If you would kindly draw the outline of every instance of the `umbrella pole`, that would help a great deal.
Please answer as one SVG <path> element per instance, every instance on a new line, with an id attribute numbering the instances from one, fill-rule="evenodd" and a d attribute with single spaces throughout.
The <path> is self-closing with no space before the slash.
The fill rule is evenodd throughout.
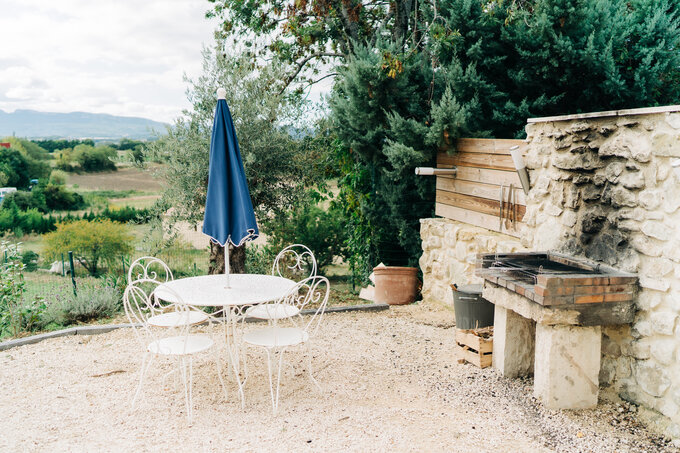
<path id="1" fill-rule="evenodd" d="M 230 280 L 229 276 L 230 274 L 229 259 L 229 255 L 228 242 L 226 242 L 224 248 L 224 254 L 225 270 L 225 274 L 227 278 L 227 288 L 230 288 Z"/>

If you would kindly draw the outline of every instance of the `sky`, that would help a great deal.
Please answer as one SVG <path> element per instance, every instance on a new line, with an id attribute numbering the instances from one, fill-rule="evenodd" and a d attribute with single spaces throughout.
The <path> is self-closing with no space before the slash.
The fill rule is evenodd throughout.
<path id="1" fill-rule="evenodd" d="M 169 123 L 182 114 L 180 110 L 191 107 L 186 98 L 187 85 L 183 80 L 184 73 L 193 78 L 200 76 L 203 45 L 212 46 L 215 22 L 204 18 L 210 4 L 204 0 L 0 0 L 0 109 L 9 112 L 19 109 L 29 109 L 48 112 L 70 112 L 77 111 L 141 117 Z"/>

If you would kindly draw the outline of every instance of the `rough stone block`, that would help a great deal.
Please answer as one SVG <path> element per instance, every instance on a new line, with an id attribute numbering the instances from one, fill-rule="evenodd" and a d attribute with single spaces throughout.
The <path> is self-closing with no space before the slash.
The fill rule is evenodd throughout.
<path id="1" fill-rule="evenodd" d="M 625 168 L 625 164 L 622 162 L 611 162 L 604 170 L 604 174 L 606 178 L 609 182 L 614 184 L 618 182 L 619 178 L 623 172 Z"/>
<path id="2" fill-rule="evenodd" d="M 655 312 L 650 315 L 650 321 L 652 325 L 653 330 L 658 333 L 664 335 L 673 335 L 675 324 L 677 317 L 675 313 L 671 312 Z"/>
<path id="3" fill-rule="evenodd" d="M 639 292 L 636 304 L 639 309 L 647 311 L 653 309 L 659 305 L 663 301 L 664 293 L 656 291 L 650 290 L 641 291 Z"/>
<path id="4" fill-rule="evenodd" d="M 642 390 L 653 397 L 662 397 L 666 392 L 670 386 L 671 382 L 665 369 L 651 360 L 650 360 L 636 362 L 634 369 L 635 379 Z"/>
<path id="5" fill-rule="evenodd" d="M 644 175 L 640 172 L 628 172 L 622 176 L 620 180 L 621 183 L 625 188 L 633 190 L 641 189 L 645 187 L 645 180 Z"/>
<path id="6" fill-rule="evenodd" d="M 578 218 L 576 212 L 569 210 L 565 210 L 563 214 L 560 218 L 560 222 L 565 226 L 570 228 L 575 226 L 577 222 Z"/>
<path id="7" fill-rule="evenodd" d="M 427 240 L 425 243 L 428 250 L 440 248 L 442 246 L 442 242 L 440 237 L 433 235 L 431 235 Z"/>
<path id="8" fill-rule="evenodd" d="M 549 187 L 551 182 L 550 178 L 544 175 L 540 175 L 533 185 L 532 183 L 531 194 L 535 196 L 543 196 L 548 194 Z"/>
<path id="9" fill-rule="evenodd" d="M 616 208 L 623 207 L 636 207 L 638 203 L 636 194 L 630 191 L 623 187 L 615 187 L 610 190 L 604 193 L 601 197 L 603 201 L 611 203 L 612 206 Z"/>
<path id="10" fill-rule="evenodd" d="M 653 331 L 651 322 L 642 313 L 638 313 L 637 318 L 634 323 L 631 333 L 634 338 L 639 338 L 648 337 L 652 335 Z"/>
<path id="11" fill-rule="evenodd" d="M 585 409 L 595 407 L 598 399 L 600 364 L 600 350 L 602 335 L 600 327 L 550 326 L 539 323 L 536 327 L 536 342 L 534 395 L 542 401 L 545 406 L 551 409 Z"/>
<path id="12" fill-rule="evenodd" d="M 663 365 L 669 365 L 673 362 L 674 358 L 674 354 L 677 344 L 676 340 L 670 339 L 659 339 L 651 342 L 650 349 L 651 357 Z"/>
<path id="13" fill-rule="evenodd" d="M 652 140 L 653 154 L 657 156 L 668 157 L 680 157 L 680 136 L 676 133 L 671 133 L 662 130 L 655 132 L 652 136 Z"/>
<path id="14" fill-rule="evenodd" d="M 638 199 L 640 206 L 648 210 L 653 210 L 659 207 L 663 200 L 663 191 L 656 189 L 652 190 L 645 190 L 640 193 Z"/>
<path id="15" fill-rule="evenodd" d="M 511 310 L 496 305 L 494 313 L 494 343 L 492 360 L 494 368 L 498 369 L 502 375 L 511 378 L 527 375 L 533 372 L 535 325 L 531 320 L 523 317 Z"/>
<path id="16" fill-rule="evenodd" d="M 617 379 L 624 379 L 630 377 L 632 374 L 632 369 L 631 360 L 626 357 L 620 357 L 616 362 L 616 373 Z"/>
<path id="17" fill-rule="evenodd" d="M 649 359 L 651 355 L 651 348 L 648 339 L 643 339 L 632 342 L 632 353 L 634 358 L 641 360 Z"/>
<path id="18" fill-rule="evenodd" d="M 672 418 L 677 416 L 680 412 L 680 408 L 672 401 L 666 398 L 657 400 L 658 405 L 655 407 L 659 412 L 668 417 Z"/>
<path id="19" fill-rule="evenodd" d="M 609 336 L 603 334 L 601 349 L 602 354 L 615 358 L 619 357 L 621 354 L 621 348 L 619 344 L 611 339 Z"/>
<path id="20" fill-rule="evenodd" d="M 640 224 L 637 222 L 633 220 L 620 220 L 622 221 L 616 223 L 616 226 L 619 230 L 627 232 L 636 232 L 640 230 Z"/>
<path id="21" fill-rule="evenodd" d="M 616 374 L 616 360 L 611 357 L 604 356 L 601 360 L 601 366 L 599 376 L 599 381 L 600 385 L 605 386 L 611 385 L 615 378 Z"/>
<path id="22" fill-rule="evenodd" d="M 670 259 L 676 263 L 680 263 L 680 241 L 676 240 L 671 241 L 673 242 L 668 243 L 664 250 L 663 256 Z"/>
<path id="23" fill-rule="evenodd" d="M 655 221 L 646 221 L 641 225 L 641 230 L 645 235 L 662 241 L 666 241 L 672 238 L 673 231 L 662 223 Z"/>
<path id="24" fill-rule="evenodd" d="M 601 168 L 605 166 L 605 164 L 596 153 L 589 153 L 581 154 L 572 152 L 564 154 L 555 155 L 552 163 L 554 167 L 564 170 L 593 170 Z"/>
<path id="25" fill-rule="evenodd" d="M 669 178 L 664 184 L 664 194 L 663 209 L 665 213 L 671 214 L 677 211 L 680 206 L 680 194 L 678 188 L 677 183 L 674 178 Z"/>
<path id="26" fill-rule="evenodd" d="M 575 209 L 577 208 L 580 200 L 580 192 L 577 186 L 573 184 L 569 184 L 565 186 L 564 193 L 564 206 L 568 208 Z"/>
<path id="27" fill-rule="evenodd" d="M 671 273 L 674 269 L 674 265 L 670 260 L 663 258 L 656 258 L 652 259 L 646 259 L 641 262 L 641 267 L 640 271 L 642 275 L 651 278 L 661 278 L 666 276 Z"/>
<path id="28" fill-rule="evenodd" d="M 680 129 L 680 114 L 678 113 L 667 113 L 666 116 L 665 120 L 668 125 L 669 125 L 674 129 Z"/>
<path id="29" fill-rule="evenodd" d="M 667 165 L 658 165 L 656 169 L 656 175 L 655 175 L 657 182 L 661 182 L 666 180 L 668 177 L 670 173 L 670 167 Z"/>
<path id="30" fill-rule="evenodd" d="M 563 211 L 563 209 L 558 206 L 554 204 L 550 203 L 545 208 L 545 212 L 549 215 L 556 217 L 560 215 Z"/>
<path id="31" fill-rule="evenodd" d="M 651 150 L 649 147 L 649 143 L 644 137 L 621 131 L 602 144 L 599 150 L 600 156 L 616 156 L 630 159 L 630 157 L 640 162 L 648 162 L 651 157 Z"/>

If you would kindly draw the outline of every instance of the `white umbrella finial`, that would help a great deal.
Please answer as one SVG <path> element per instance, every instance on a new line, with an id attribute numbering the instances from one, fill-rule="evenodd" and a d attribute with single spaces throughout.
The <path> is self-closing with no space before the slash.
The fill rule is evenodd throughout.
<path id="1" fill-rule="evenodd" d="M 218 88 L 217 91 L 217 97 L 219 101 L 221 99 L 226 100 L 226 90 L 223 88 Z"/>

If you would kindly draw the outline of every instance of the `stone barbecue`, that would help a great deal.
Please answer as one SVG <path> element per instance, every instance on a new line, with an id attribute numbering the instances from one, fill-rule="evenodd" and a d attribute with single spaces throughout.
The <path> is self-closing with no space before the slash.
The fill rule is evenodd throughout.
<path id="1" fill-rule="evenodd" d="M 599 385 L 624 399 L 661 414 L 658 427 L 680 444 L 680 105 L 621 111 L 597 112 L 528 120 L 525 156 L 531 187 L 526 197 L 526 212 L 517 231 L 500 233 L 493 218 L 485 217 L 485 223 L 475 224 L 462 217 L 421 219 L 423 300 L 453 304 L 448 284 L 484 283 L 483 296 L 495 303 L 494 366 L 505 376 L 535 375 L 535 395 L 551 406 L 572 407 L 594 405 Z M 560 272 L 561 283 L 550 285 L 551 277 L 545 264 L 537 262 L 532 275 L 521 276 L 512 272 L 490 274 L 487 280 L 475 273 L 475 256 L 486 255 L 500 253 L 544 251 L 555 251 L 569 256 L 597 261 L 603 265 L 577 274 Z M 634 289 L 634 315 L 628 302 L 610 300 L 629 293 L 610 288 L 622 285 L 607 274 L 609 289 L 588 295 L 588 284 L 574 285 L 573 294 L 558 294 L 550 291 L 572 291 L 566 283 L 589 278 L 604 278 L 591 272 L 612 273 L 605 265 L 639 276 L 639 288 Z M 552 383 L 545 370 L 556 370 L 562 377 Z M 440 177 L 446 191 L 457 179 Z M 493 191 L 486 198 L 500 199 Z M 460 186 L 467 184 L 459 173 Z M 497 149 L 488 142 L 485 149 Z M 496 175 L 488 180 L 500 183 Z M 551 269 L 551 275 L 565 269 Z M 567 363 L 577 364 L 568 370 Z"/>
<path id="2" fill-rule="evenodd" d="M 620 271 L 600 263 L 551 252 L 529 252 L 525 253 L 479 254 L 476 274 L 484 279 L 483 297 L 495 305 L 493 365 L 507 376 L 514 377 L 535 372 L 535 393 L 549 408 L 583 409 L 597 405 L 600 363 L 601 327 L 631 323 L 635 314 L 635 301 L 638 279 L 636 275 Z"/>

